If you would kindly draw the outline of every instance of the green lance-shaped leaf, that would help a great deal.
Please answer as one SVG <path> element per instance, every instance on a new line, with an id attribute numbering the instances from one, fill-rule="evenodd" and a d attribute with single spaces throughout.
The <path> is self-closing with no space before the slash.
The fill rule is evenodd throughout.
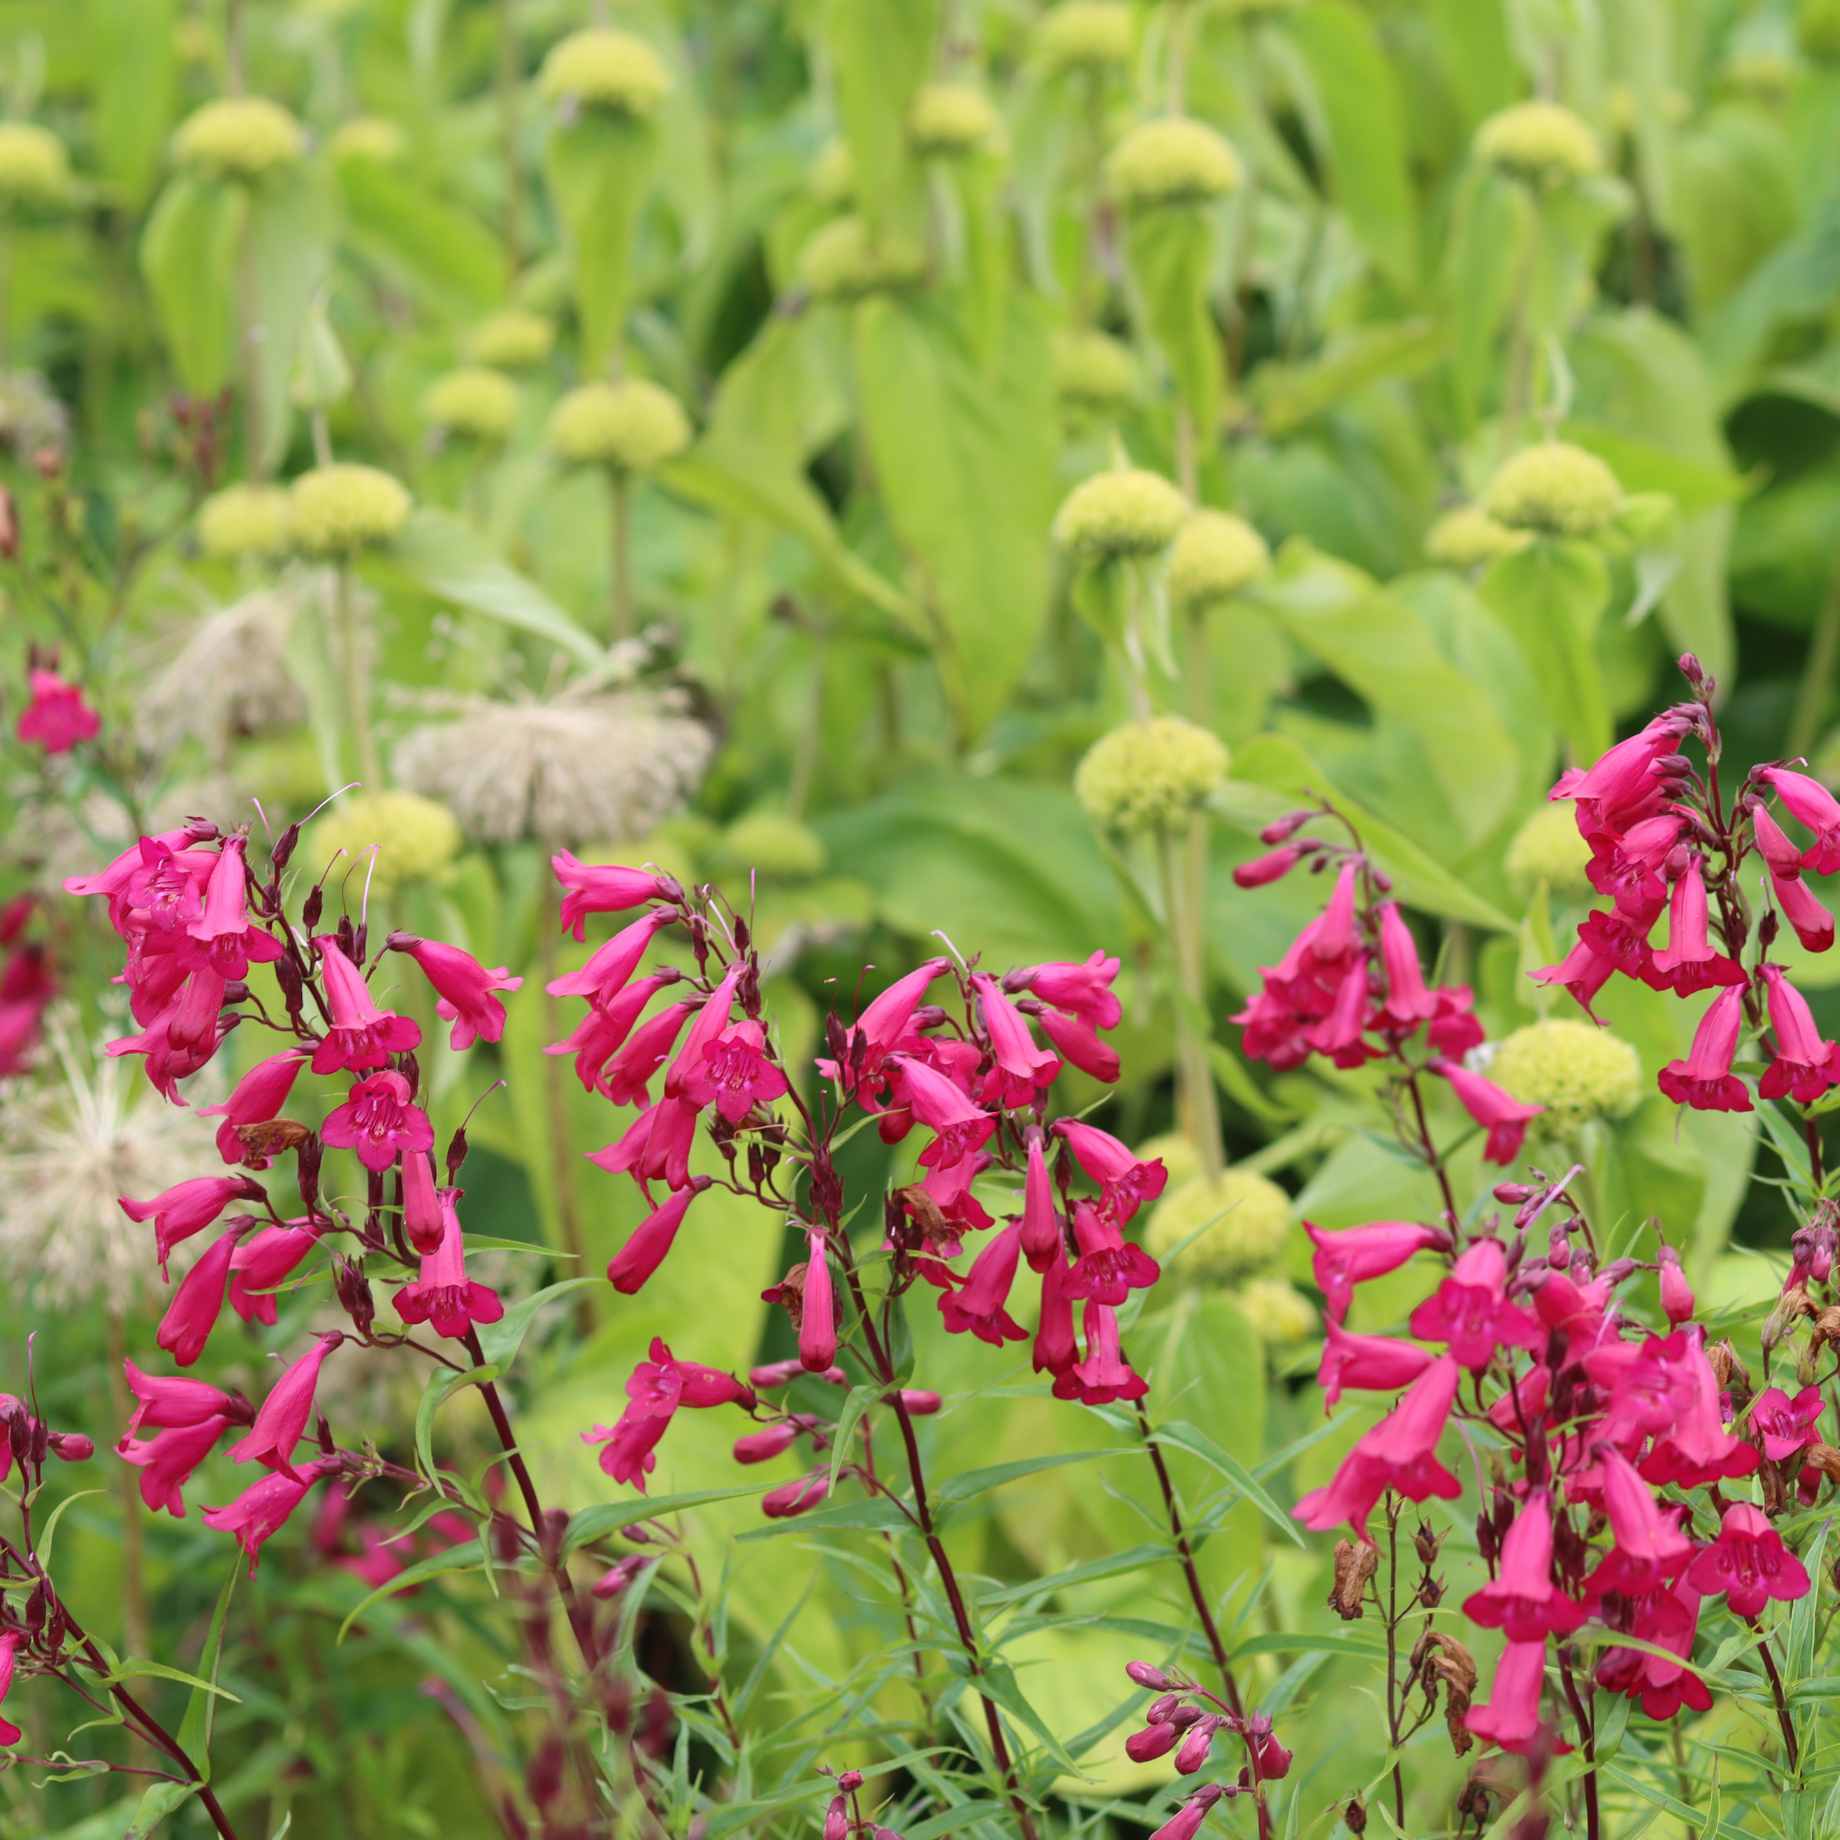
<path id="1" fill-rule="evenodd" d="M 142 266 L 174 367 L 186 392 L 198 397 L 215 395 L 230 379 L 236 358 L 236 268 L 250 201 L 244 187 L 232 181 L 181 175 L 164 189 L 143 232 L 140 253 Z"/>
<path id="2" fill-rule="evenodd" d="M 653 167 L 656 137 L 650 124 L 626 114 L 590 109 L 554 127 L 545 156 L 548 180 L 563 225 L 581 326 L 583 369 L 590 373 L 600 371 L 618 348 L 631 287 L 633 241 Z"/>
<path id="3" fill-rule="evenodd" d="M 304 170 L 276 176 L 253 196 L 247 230 L 248 247 L 242 258 L 250 286 L 255 358 L 251 379 L 260 394 L 258 422 L 264 451 L 255 458 L 259 470 L 266 473 L 278 464 L 288 445 L 291 389 L 315 299 L 332 265 L 334 212 L 326 189 L 314 176 Z"/>
<path id="4" fill-rule="evenodd" d="M 1124 247 L 1138 310 L 1146 330 L 1171 367 L 1182 401 L 1198 429 L 1212 428 L 1218 419 L 1223 380 L 1220 338 L 1208 301 L 1215 261 L 1217 213 L 1210 205 L 1166 202 L 1134 209 L 1126 219 Z"/>
<path id="5" fill-rule="evenodd" d="M 917 193 L 917 170 L 905 132 L 910 105 L 932 66 L 940 13 L 939 0 L 824 0 L 819 17 L 819 33 L 830 60 L 839 123 L 850 153 L 856 188 L 866 216 L 884 223 L 909 194 Z"/>
<path id="6" fill-rule="evenodd" d="M 1592 760 L 1611 743 L 1611 716 L 1596 655 L 1596 641 L 1610 586 L 1607 564 L 1598 549 L 1579 541 L 1542 539 L 1494 564 L 1481 583 L 1481 596 L 1520 645 L 1550 720 L 1562 732 L 1575 759 Z"/>

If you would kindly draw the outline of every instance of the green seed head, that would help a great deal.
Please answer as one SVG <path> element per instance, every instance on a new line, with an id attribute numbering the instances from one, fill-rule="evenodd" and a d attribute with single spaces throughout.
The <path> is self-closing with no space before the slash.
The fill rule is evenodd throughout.
<path id="1" fill-rule="evenodd" d="M 1178 533 L 1169 562 L 1168 583 L 1171 599 L 1179 609 L 1198 610 L 1221 604 L 1266 573 L 1270 566 L 1270 552 L 1261 534 L 1241 517 L 1205 508 L 1189 518 Z"/>
<path id="2" fill-rule="evenodd" d="M 445 806 L 420 795 L 403 791 L 358 792 L 334 801 L 310 826 L 307 840 L 318 867 L 343 847 L 352 867 L 350 889 L 354 902 L 368 871 L 372 893 L 386 895 L 407 884 L 437 881 L 459 854 L 464 840 L 457 820 Z M 370 869 L 368 853 L 372 845 L 377 846 L 374 870 Z"/>
<path id="3" fill-rule="evenodd" d="M 1115 0 L 1063 0 L 1037 22 L 1032 47 L 1040 64 L 1051 71 L 1101 70 L 1126 66 L 1133 56 L 1133 25 L 1130 7 Z"/>
<path id="4" fill-rule="evenodd" d="M 833 138 L 820 151 L 810 170 L 808 183 L 813 196 L 823 203 L 840 207 L 849 204 L 855 196 L 854 163 L 847 144 L 840 138 Z"/>
<path id="5" fill-rule="evenodd" d="M 554 343 L 555 330 L 551 321 L 539 314 L 523 310 L 509 309 L 493 315 L 475 328 L 468 341 L 468 355 L 474 363 L 502 370 L 528 369 L 542 363 L 549 355 Z"/>
<path id="6" fill-rule="evenodd" d="M 926 258 L 918 246 L 894 234 L 873 234 L 865 221 L 857 215 L 844 215 L 820 227 L 803 246 L 798 263 L 800 278 L 816 300 L 847 301 L 915 286 L 925 278 Z"/>
<path id="7" fill-rule="evenodd" d="M 644 379 L 629 378 L 616 383 L 594 383 L 572 390 L 558 404 L 549 422 L 549 446 L 565 460 L 581 464 L 598 463 L 622 472 L 648 473 L 685 450 L 691 439 L 691 426 L 678 400 L 661 387 Z"/>
<path id="8" fill-rule="evenodd" d="M 409 492 L 394 476 L 374 467 L 353 463 L 335 463 L 317 468 L 297 478 L 289 491 L 293 542 L 299 550 L 316 555 L 345 555 L 387 541 L 399 533 L 413 508 Z"/>
<path id="9" fill-rule="evenodd" d="M 423 399 L 424 414 L 435 427 L 484 441 L 502 441 L 514 423 L 520 403 L 517 385 L 500 371 L 481 366 L 456 369 L 435 380 Z"/>
<path id="10" fill-rule="evenodd" d="M 1573 807 L 1568 803 L 1542 805 L 1525 821 L 1508 846 L 1505 865 L 1510 881 L 1524 894 L 1543 884 L 1555 893 L 1571 896 L 1589 895 L 1590 884 L 1585 871 L 1591 857 L 1590 848 L 1578 831 Z"/>
<path id="11" fill-rule="evenodd" d="M 43 204 L 56 202 L 69 194 L 71 178 L 67 154 L 62 141 L 45 129 L 28 122 L 0 122 L 0 200 L 17 203 Z"/>
<path id="12" fill-rule="evenodd" d="M 1476 505 L 1464 505 L 1440 515 L 1426 534 L 1424 548 L 1428 559 L 1447 568 L 1468 569 L 1482 566 L 1524 547 L 1531 540 L 1527 532 L 1510 528 Z"/>
<path id="13" fill-rule="evenodd" d="M 1172 1185 L 1157 1204 L 1144 1230 L 1145 1248 L 1159 1260 L 1168 1258 L 1182 1242 L 1198 1234 L 1182 1253 L 1178 1268 L 1184 1275 L 1230 1282 L 1271 1263 L 1280 1253 L 1291 1231 L 1292 1203 L 1285 1191 L 1256 1172 L 1228 1169 L 1212 1183 L 1200 1175 L 1178 1186 Z"/>
<path id="14" fill-rule="evenodd" d="M 1599 171 L 1604 163 L 1597 137 L 1587 123 L 1569 109 L 1551 102 L 1533 101 L 1512 106 L 1488 118 L 1477 131 L 1474 149 L 1484 161 L 1515 177 L 1534 182 L 1558 182 L 1586 177 Z"/>
<path id="15" fill-rule="evenodd" d="M 285 487 L 235 484 L 212 495 L 200 507 L 197 520 L 197 535 L 203 552 L 213 557 L 272 556 L 284 553 L 293 543 L 292 497 Z"/>
<path id="16" fill-rule="evenodd" d="M 539 91 L 547 100 L 603 109 L 638 120 L 650 120 L 673 85 L 667 66 L 644 40 L 628 32 L 610 28 L 588 28 L 558 41 L 546 57 L 539 76 Z"/>
<path id="17" fill-rule="evenodd" d="M 1621 1117 L 1633 1109 L 1642 1095 L 1641 1067 L 1633 1046 L 1590 1023 L 1570 1018 L 1550 1018 L 1517 1030 L 1501 1043 L 1488 1067 L 1488 1076 L 1521 1101 L 1547 1108 L 1539 1128 L 1563 1132 L 1596 1119 Z"/>
<path id="18" fill-rule="evenodd" d="M 1180 717 L 1162 716 L 1128 723 L 1100 739 L 1085 755 L 1075 772 L 1074 791 L 1084 809 L 1101 828 L 1125 835 L 1177 831 L 1225 784 L 1229 762 L 1228 750 L 1212 733 Z"/>

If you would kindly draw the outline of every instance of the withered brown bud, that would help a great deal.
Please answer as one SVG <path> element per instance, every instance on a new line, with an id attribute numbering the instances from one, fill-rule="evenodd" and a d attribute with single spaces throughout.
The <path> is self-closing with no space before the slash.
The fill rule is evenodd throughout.
<path id="1" fill-rule="evenodd" d="M 1363 1835 L 1367 1828 L 1367 1814 L 1364 1804 L 1359 1796 L 1351 1797 L 1342 1814 L 1342 1819 L 1350 1834 L 1357 1836 Z"/>
<path id="2" fill-rule="evenodd" d="M 1412 1668 L 1430 1696 L 1437 1682 L 1445 1688 L 1445 1712 L 1447 1728 L 1455 1754 L 1462 1757 L 1475 1743 L 1465 1723 L 1477 1681 L 1477 1666 L 1468 1649 L 1453 1637 L 1428 1629 L 1414 1648 L 1411 1659 Z"/>
<path id="3" fill-rule="evenodd" d="M 298 1150 L 313 1135 L 308 1126 L 292 1120 L 276 1119 L 234 1126 L 234 1135 L 244 1148 L 240 1163 L 248 1168 L 265 1168 L 279 1155 Z"/>
<path id="4" fill-rule="evenodd" d="M 1362 1617 L 1366 1587 L 1377 1570 L 1379 1554 L 1376 1546 L 1344 1539 L 1337 1543 L 1334 1553 L 1334 1581 L 1327 1602 L 1343 1620 L 1357 1620 Z"/>
<path id="5" fill-rule="evenodd" d="M 1815 1311 L 1806 1291 L 1798 1284 L 1785 1286 L 1761 1332 L 1761 1345 L 1766 1354 L 1772 1351 L 1784 1338 L 1796 1322 L 1805 1316 L 1815 1315 Z M 1840 1317 L 1840 1312 L 1830 1310 L 1825 1314 Z M 1817 1335 L 1821 1334 L 1821 1325 L 1817 1319 Z"/>
<path id="6" fill-rule="evenodd" d="M 1818 1441 L 1799 1453 L 1804 1466 L 1815 1470 L 1825 1479 L 1831 1482 L 1840 1482 L 1840 1448 Z"/>
<path id="7" fill-rule="evenodd" d="M 1436 1562 L 1439 1551 L 1439 1540 L 1428 1522 L 1421 1520 L 1414 1536 L 1414 1549 L 1421 1563 L 1428 1567 Z"/>
<path id="8" fill-rule="evenodd" d="M 1729 1338 L 1724 1338 L 1706 1347 L 1706 1357 L 1721 1390 L 1742 1391 L 1747 1398 L 1752 1390 L 1752 1379 Z"/>

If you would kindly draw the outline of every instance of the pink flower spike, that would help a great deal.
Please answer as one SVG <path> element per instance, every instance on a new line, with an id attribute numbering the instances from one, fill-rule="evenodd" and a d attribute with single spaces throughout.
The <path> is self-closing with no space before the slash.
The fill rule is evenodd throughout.
<path id="1" fill-rule="evenodd" d="M 257 1412 L 249 1432 L 228 1453 L 233 1462 L 260 1462 L 271 1468 L 292 1474 L 292 1455 L 311 1418 L 319 1372 L 332 1351 L 346 1338 L 335 1330 L 317 1337 L 312 1348 L 284 1371 Z"/>
<path id="2" fill-rule="evenodd" d="M 439 1190 L 444 1232 L 439 1248 L 422 1259 L 417 1281 L 395 1291 L 393 1306 L 404 1323 L 429 1323 L 442 1338 L 463 1339 L 475 1325 L 495 1323 L 503 1317 L 504 1307 L 495 1290 L 467 1278 L 464 1250 L 464 1236 L 457 1209 L 461 1191 L 450 1188 Z"/>
<path id="3" fill-rule="evenodd" d="M 1028 1137 L 1021 1243 L 1022 1252 L 1032 1270 L 1040 1272 L 1061 1260 L 1063 1247 L 1062 1222 L 1055 1205 L 1042 1137 L 1038 1129 L 1031 1128 Z"/>
<path id="4" fill-rule="evenodd" d="M 364 977 L 331 935 L 320 935 L 313 942 L 319 950 L 330 1015 L 330 1027 L 313 1054 L 312 1069 L 317 1074 L 383 1067 L 391 1053 L 413 1050 L 421 1042 L 420 1026 L 408 1017 L 380 1010 L 373 1000 Z"/>
<path id="5" fill-rule="evenodd" d="M 1777 793 L 1792 816 L 1816 834 L 1814 842 L 1802 856 L 1803 867 L 1825 876 L 1840 869 L 1840 803 L 1823 783 L 1803 773 L 1783 767 L 1764 768 L 1759 777 Z"/>
<path id="6" fill-rule="evenodd" d="M 816 1229 L 807 1231 L 807 1258 L 799 1333 L 799 1353 L 801 1364 L 808 1373 L 824 1373 L 834 1362 L 837 1349 L 833 1280 L 828 1261 L 825 1235 Z"/>
<path id="7" fill-rule="evenodd" d="M 695 1071 L 688 1076 L 684 1089 L 688 1101 L 699 1108 L 713 1103 L 719 1115 L 730 1125 L 738 1125 L 757 1106 L 769 1105 L 786 1094 L 790 1087 L 780 1067 L 768 1055 L 764 1024 L 748 1018 L 728 1027 L 711 1043 Z"/>
<path id="8" fill-rule="evenodd" d="M 1707 1596 L 1723 1593 L 1733 1615 L 1755 1620 L 1769 1600 L 1793 1601 L 1806 1595 L 1812 1587 L 1809 1574 L 1761 1510 L 1750 1503 L 1735 1502 L 1725 1506 L 1720 1532 L 1713 1544 L 1700 1550 L 1686 1570 L 1686 1582 Z"/>
<path id="9" fill-rule="evenodd" d="M 1312 1264 L 1314 1281 L 1324 1294 L 1329 1318 L 1338 1324 L 1345 1318 L 1356 1285 L 1397 1270 L 1418 1252 L 1444 1244 L 1443 1234 L 1415 1222 L 1385 1221 L 1331 1232 L 1305 1221 L 1305 1231 L 1315 1249 Z"/>
<path id="10" fill-rule="evenodd" d="M 1759 1082 L 1759 1095 L 1766 1099 L 1792 1098 L 1797 1104 L 1810 1105 L 1840 1081 L 1840 1045 L 1822 1038 L 1806 1001 L 1778 964 L 1764 963 L 1758 970 L 1766 985 L 1771 1032 L 1774 1038 L 1774 1058 Z"/>
<path id="11" fill-rule="evenodd" d="M 1502 1088 L 1453 1061 L 1438 1059 L 1431 1061 L 1429 1070 L 1447 1080 L 1466 1111 L 1487 1133 L 1483 1159 L 1506 1167 L 1518 1157 L 1530 1121 L 1542 1113 L 1544 1107 L 1520 1103 Z"/>
<path id="12" fill-rule="evenodd" d="M 1396 902 L 1388 901 L 1380 906 L 1380 949 L 1387 987 L 1385 1011 L 1389 1023 L 1400 1029 L 1408 1029 L 1431 1019 L 1437 1009 L 1437 1000 L 1425 985 L 1417 946 Z"/>
<path id="13" fill-rule="evenodd" d="M 1333 1409 L 1345 1390 L 1396 1392 L 1418 1378 L 1435 1359 L 1431 1351 L 1410 1342 L 1388 1337 L 1351 1334 L 1332 1319 L 1325 1326 L 1325 1340 L 1316 1380 L 1325 1397 L 1325 1414 Z"/>
<path id="14" fill-rule="evenodd" d="M 387 1068 L 355 1083 L 345 1102 L 328 1114 L 320 1134 L 326 1146 L 353 1150 L 366 1168 L 376 1173 L 389 1169 L 401 1154 L 433 1150 L 433 1128 L 425 1112 L 412 1102 L 410 1085 L 405 1076 Z"/>
<path id="15" fill-rule="evenodd" d="M 606 1267 L 608 1280 L 622 1295 L 636 1294 L 668 1255 L 687 1210 L 695 1197 L 711 1185 L 709 1177 L 697 1176 L 646 1218 Z"/>
<path id="16" fill-rule="evenodd" d="M 186 1513 L 182 1490 L 195 1471 L 212 1453 L 231 1422 L 220 1414 L 168 1429 L 156 1439 L 138 1439 L 126 1433 L 116 1445 L 117 1454 L 130 1465 L 140 1469 L 139 1490 L 144 1504 L 150 1512 L 164 1511 L 179 1519 Z"/>
<path id="17" fill-rule="evenodd" d="M 520 990 L 524 979 L 508 976 L 505 966 L 488 969 L 460 948 L 399 931 L 388 936 L 387 947 L 413 957 L 437 995 L 437 1015 L 453 1024 L 449 1045 L 456 1051 L 464 1051 L 477 1040 L 500 1041 L 506 1022 L 505 1008 L 493 992 Z"/>
<path id="18" fill-rule="evenodd" d="M 201 1519 L 215 1529 L 231 1532 L 248 1556 L 251 1575 L 257 1567 L 261 1546 L 283 1526 L 314 1485 L 339 1471 L 342 1466 L 337 1458 L 322 1458 L 307 1464 L 294 1472 L 276 1471 L 260 1479 L 227 1506 L 205 1509 Z"/>
<path id="19" fill-rule="evenodd" d="M 650 945 L 654 935 L 676 917 L 671 909 L 653 908 L 599 946 L 580 970 L 547 983 L 546 989 L 549 995 L 585 997 L 598 1003 L 606 1003 L 628 983 Z"/>
<path id="20" fill-rule="evenodd" d="M 1434 1360 L 1407 1390 L 1391 1412 L 1358 1439 L 1328 1485 L 1302 1497 L 1292 1512 L 1305 1526 L 1321 1532 L 1345 1522 L 1368 1544 L 1367 1516 L 1388 1487 L 1417 1503 L 1433 1496 L 1454 1500 L 1462 1493 L 1459 1482 L 1436 1458 L 1435 1451 L 1455 1399 L 1461 1371 L 1453 1357 L 1446 1355 Z"/>
<path id="21" fill-rule="evenodd" d="M 237 1408 L 228 1394 L 208 1383 L 183 1378 L 148 1375 L 127 1358 L 123 1363 L 123 1373 L 138 1403 L 125 1429 L 131 1434 L 143 1428 L 152 1430 L 190 1428 L 214 1417 L 223 1417 L 227 1423 Z"/>
<path id="22" fill-rule="evenodd" d="M 168 1352 L 180 1367 L 193 1365 L 204 1349 L 221 1311 L 226 1280 L 237 1243 L 250 1223 L 243 1221 L 234 1224 L 211 1244 L 180 1283 L 156 1331 L 156 1345 Z"/>
<path id="23" fill-rule="evenodd" d="M 1785 877 L 1772 874 L 1770 878 L 1773 897 L 1805 949 L 1815 953 L 1825 952 L 1833 946 L 1835 938 L 1834 915 L 1810 892 L 1801 876 Z"/>
<path id="24" fill-rule="evenodd" d="M 1013 970 L 1003 978 L 1003 988 L 1011 993 L 1027 990 L 1046 1003 L 1075 1015 L 1094 1028 L 1108 1030 L 1117 1027 L 1122 1018 L 1122 1005 L 1111 987 L 1120 969 L 1120 959 L 1096 949 L 1084 963 L 1053 962 Z"/>
<path id="25" fill-rule="evenodd" d="M 635 868 L 583 864 L 567 849 L 551 856 L 551 865 L 555 878 L 567 892 L 561 905 L 561 925 L 579 941 L 585 938 L 585 920 L 589 915 L 627 911 L 652 901 L 673 900 L 682 892 L 672 878 Z"/>
<path id="26" fill-rule="evenodd" d="M 1502 1629 L 1510 1642 L 1542 1642 L 1550 1635 L 1564 1636 L 1576 1630 L 1584 1620 L 1584 1609 L 1560 1592 L 1552 1581 L 1553 1532 L 1550 1505 L 1544 1490 L 1531 1493 L 1503 1540 L 1498 1577 L 1465 1600 L 1462 1614 L 1482 1627 Z"/>
<path id="27" fill-rule="evenodd" d="M 32 669 L 29 674 L 30 701 L 19 716 L 16 726 L 17 738 L 23 743 L 40 746 L 47 755 L 60 755 L 93 738 L 100 732 L 100 717 L 87 703 L 81 689 L 50 670 Z"/>
<path id="28" fill-rule="evenodd" d="M 199 1177 L 186 1180 L 143 1202 L 120 1196 L 118 1204 L 129 1219 L 141 1224 L 151 1218 L 155 1225 L 156 1253 L 163 1281 L 169 1280 L 168 1263 L 173 1248 L 214 1222 L 234 1200 L 264 1200 L 264 1191 L 260 1185 L 243 1177 Z"/>
<path id="29" fill-rule="evenodd" d="M 995 1235 L 974 1261 L 962 1290 L 941 1292 L 939 1305 L 947 1333 L 969 1333 L 999 1349 L 1007 1342 L 1028 1340 L 1028 1333 L 1010 1317 L 1006 1307 L 1020 1261 L 1021 1226 L 1013 1223 Z"/>
<path id="30" fill-rule="evenodd" d="M 1548 1748 L 1562 1753 L 1571 1747 L 1556 1740 L 1552 1732 L 1541 1724 L 1540 1703 L 1544 1678 L 1545 1648 L 1544 1641 L 1510 1641 L 1501 1653 L 1489 1701 L 1471 1708 L 1463 1720 L 1468 1730 L 1505 1751 L 1525 1755 Z"/>
<path id="31" fill-rule="evenodd" d="M 244 1322 L 259 1322 L 273 1327 L 277 1320 L 278 1308 L 274 1290 L 290 1276 L 317 1244 L 319 1229 L 305 1221 L 266 1227 L 239 1243 L 230 1261 L 229 1303 Z"/>
<path id="32" fill-rule="evenodd" d="M 1818 1441 L 1817 1427 L 1824 1411 L 1824 1401 L 1817 1386 L 1804 1387 L 1792 1401 L 1781 1389 L 1773 1386 L 1757 1395 L 1751 1409 L 1749 1422 L 1762 1447 L 1764 1457 L 1779 1464 Z"/>
<path id="33" fill-rule="evenodd" d="M 1735 986 L 1721 990 L 1700 1021 L 1687 1057 L 1670 1062 L 1656 1077 L 1661 1091 L 1676 1103 L 1707 1110 L 1747 1112 L 1753 1109 L 1750 1094 L 1743 1081 L 1730 1071 L 1743 1021 L 1742 1007 L 1744 990 Z"/>
<path id="34" fill-rule="evenodd" d="M 200 1109 L 199 1116 L 223 1118 L 215 1139 L 223 1162 L 259 1169 L 267 1167 L 273 1156 L 253 1152 L 240 1136 L 240 1126 L 272 1122 L 279 1114 L 309 1056 L 302 1049 L 288 1049 L 262 1060 L 238 1082 L 225 1103 Z"/>

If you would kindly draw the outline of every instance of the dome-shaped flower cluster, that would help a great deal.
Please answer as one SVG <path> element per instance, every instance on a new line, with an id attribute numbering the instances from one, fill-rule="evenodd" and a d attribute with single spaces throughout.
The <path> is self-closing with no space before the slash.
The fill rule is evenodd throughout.
<path id="1" fill-rule="evenodd" d="M 1099 739 L 1082 759 L 1075 773 L 1074 790 L 1083 808 L 1103 828 L 1128 835 L 1178 829 L 1225 784 L 1229 765 L 1228 751 L 1215 735 L 1184 718 L 1166 715 L 1128 723 Z"/>

